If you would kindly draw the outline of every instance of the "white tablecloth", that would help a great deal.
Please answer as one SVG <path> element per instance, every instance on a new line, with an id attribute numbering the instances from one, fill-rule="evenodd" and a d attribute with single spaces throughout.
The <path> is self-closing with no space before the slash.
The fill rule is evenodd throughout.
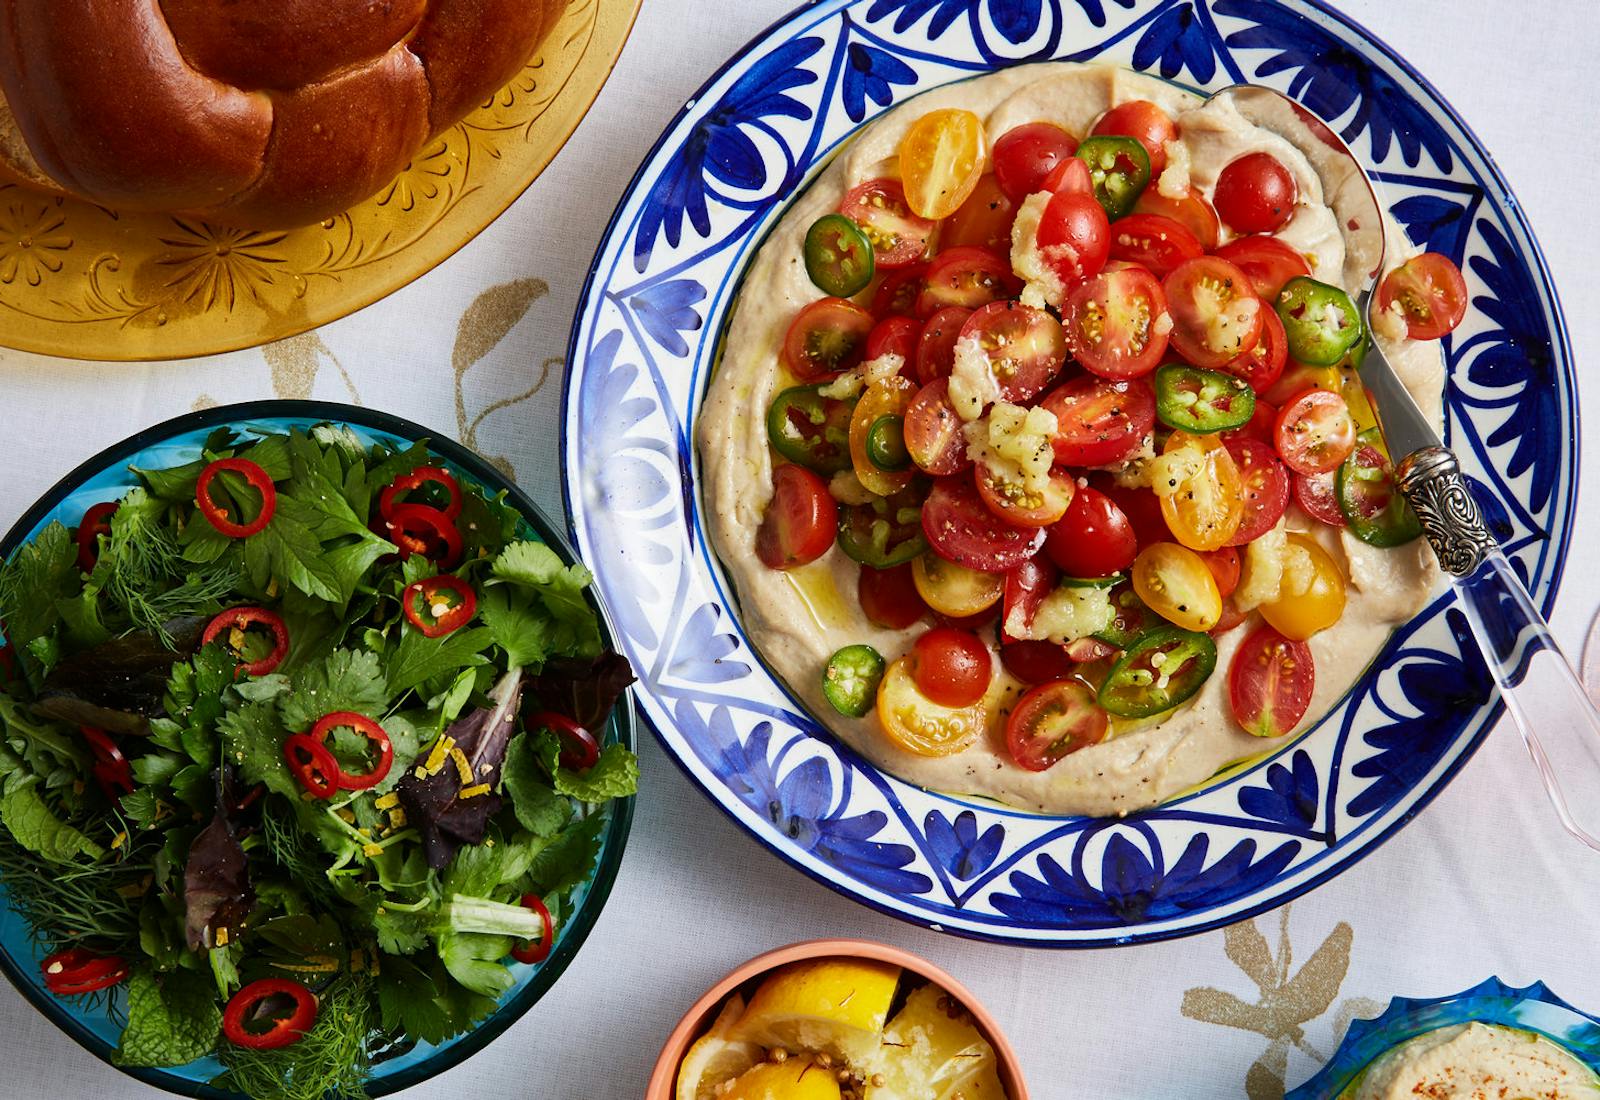
<path id="1" fill-rule="evenodd" d="M 1384 848 L 1323 888 L 1246 926 L 1160 945 L 1102 952 L 1031 952 L 941 937 L 865 910 L 777 862 L 706 803 L 647 736 L 638 813 L 620 878 L 602 918 L 569 972 L 537 1008 L 479 1056 L 406 1096 L 621 1100 L 640 1095 L 661 1041 L 685 1007 L 735 963 L 770 947 L 823 935 L 889 940 L 924 954 L 966 981 L 996 1014 L 1019 1052 L 1035 1096 L 1045 1099 L 1280 1097 L 1283 1077 L 1297 1085 L 1334 1046 L 1348 1021 L 1396 993 L 1436 995 L 1462 989 L 1493 973 L 1519 984 L 1541 977 L 1578 1004 L 1600 1010 L 1600 859 L 1566 839 L 1554 822 L 1516 733 L 1503 725 L 1440 798 Z M 531 399 L 486 415 L 469 443 L 512 462 L 525 488 L 558 516 L 557 448 L 561 359 L 586 267 L 618 196 L 662 126 L 711 71 L 787 8 L 791 0 L 648 0 L 616 73 L 566 150 L 507 215 L 437 270 L 376 306 L 269 353 L 257 350 L 192 362 L 139 366 L 62 362 L 0 351 L 0 529 L 79 460 L 139 428 L 202 404 L 284 395 L 360 401 L 460 435 L 488 405 L 540 385 Z M 1600 174 L 1592 72 L 1600 34 L 1593 0 L 1345 0 L 1342 6 L 1400 51 L 1440 88 L 1496 155 L 1541 239 L 1565 301 L 1579 368 L 1600 353 L 1594 181 Z M 60 1034 L 8 987 L 0 990 L 1 1097 L 76 1100 L 159 1095 L 101 1064 Z M 533 300 L 506 339 L 458 380 L 449 366 L 461 316 L 487 287 L 532 279 L 509 297 Z M 1574 654 L 1600 599 L 1600 576 L 1587 549 L 1600 543 L 1600 507 L 1582 507 L 1554 628 Z M 1585 473 L 1600 477 L 1599 432 L 1583 448 Z M 1582 404 L 1600 417 L 1600 388 L 1590 388 Z M 455 413 L 458 381 L 466 419 Z"/>

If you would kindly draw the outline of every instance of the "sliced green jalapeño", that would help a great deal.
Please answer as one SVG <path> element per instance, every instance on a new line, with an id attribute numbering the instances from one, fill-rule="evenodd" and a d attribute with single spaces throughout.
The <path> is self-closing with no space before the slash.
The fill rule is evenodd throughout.
<path id="1" fill-rule="evenodd" d="M 1180 364 L 1170 364 L 1159 367 L 1154 376 L 1158 418 L 1172 428 L 1195 434 L 1211 434 L 1243 426 L 1251 419 L 1255 408 L 1255 394 L 1247 382 L 1228 373 Z"/>
<path id="2" fill-rule="evenodd" d="M 1208 635 L 1168 626 L 1150 630 L 1136 640 L 1112 668 L 1097 694 L 1100 705 L 1110 713 L 1127 718 L 1145 718 L 1167 711 L 1193 696 L 1214 671 L 1217 658 L 1216 645 Z"/>
<path id="3" fill-rule="evenodd" d="M 807 272 L 814 284 L 831 296 L 848 298 L 866 288 L 875 274 L 875 261 L 872 245 L 866 236 L 854 222 L 841 214 L 827 214 L 815 222 L 806 235 L 803 253 Z"/>
<path id="4" fill-rule="evenodd" d="M 774 449 L 785 458 L 821 474 L 830 475 L 852 467 L 847 438 L 854 403 L 821 396 L 820 384 L 789 388 L 779 393 L 769 408 L 767 423 L 769 440 Z"/>
<path id="5" fill-rule="evenodd" d="M 1088 165 L 1096 199 L 1112 221 L 1129 214 L 1151 179 L 1149 154 L 1138 140 L 1129 136 L 1092 136 L 1080 144 L 1075 155 Z"/>
<path id="6" fill-rule="evenodd" d="M 877 690 L 887 666 L 884 659 L 871 645 L 855 644 L 840 649 L 831 656 L 824 672 L 823 691 L 830 704 L 842 715 L 858 718 L 866 716 L 874 706 Z"/>
<path id="7" fill-rule="evenodd" d="M 1284 326 L 1289 356 L 1301 363 L 1324 366 L 1338 364 L 1364 338 L 1365 328 L 1359 312 L 1348 294 L 1339 288 L 1305 276 L 1298 276 L 1286 283 L 1280 292 L 1275 308 Z"/>

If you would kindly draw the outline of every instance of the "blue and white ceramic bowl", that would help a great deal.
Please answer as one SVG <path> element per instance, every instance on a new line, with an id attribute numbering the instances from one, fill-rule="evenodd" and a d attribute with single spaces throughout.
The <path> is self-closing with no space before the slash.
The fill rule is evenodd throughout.
<path id="1" fill-rule="evenodd" d="M 1286 1095 L 1285 1100 L 1338 1100 L 1372 1062 L 1393 1047 L 1419 1035 L 1445 1027 L 1474 1022 L 1507 1027 L 1539 1034 L 1559 1045 L 1594 1072 L 1600 1075 L 1600 1019 L 1572 1006 L 1539 982 L 1519 989 L 1491 977 L 1475 987 L 1450 996 L 1431 999 L 1395 998 L 1376 1019 L 1353 1021 L 1338 1049 L 1320 1071 Z"/>
<path id="2" fill-rule="evenodd" d="M 92 504 L 119 498 L 138 482 L 129 467 L 152 469 L 187 463 L 197 457 L 208 434 L 220 426 L 280 432 L 327 422 L 350 427 L 364 442 L 400 448 L 425 438 L 433 454 L 461 478 L 492 493 L 506 492 L 508 503 L 524 517 L 523 537 L 547 542 L 568 562 L 576 560 L 564 537 L 531 500 L 494 467 L 453 440 L 399 417 L 343 404 L 309 401 L 263 401 L 205 409 L 153 426 L 91 458 L 59 482 L 11 527 L 0 544 L 0 559 L 5 559 L 54 520 L 74 527 Z M 398 1044 L 374 1063 L 367 1085 L 368 1096 L 385 1096 L 434 1077 L 474 1054 L 530 1010 L 566 969 L 586 939 L 607 900 L 620 865 L 633 813 L 632 797 L 606 804 L 607 823 L 594 876 L 575 893 L 571 911 L 548 958 L 536 966 L 517 966 L 518 982 L 502 997 L 499 1006 L 473 1030 L 440 1044 Z M 46 990 L 39 965 L 46 952 L 32 938 L 29 927 L 10 905 L 0 882 L 0 970 L 17 990 L 64 1032 L 96 1056 L 111 1063 L 125 1020 L 125 985 L 110 998 L 62 1000 Z M 237 1100 L 237 1095 L 208 1085 L 223 1069 L 213 1057 L 173 1069 L 119 1068 L 146 1083 L 185 1096 L 219 1100 Z M 623 695 L 600 739 L 634 748 L 634 713 L 629 695 Z M 607 644 L 617 647 L 617 631 L 601 605 L 592 599 Z"/>
<path id="3" fill-rule="evenodd" d="M 1195 794 L 1123 820 L 1039 816 L 921 790 L 880 771 L 830 737 L 763 664 L 741 626 L 732 591 L 705 538 L 692 439 L 701 396 L 744 267 L 792 198 L 861 124 L 919 92 L 1025 61 L 1095 59 L 1143 70 L 1203 91 L 1243 80 L 1284 90 L 1336 127 L 1382 182 L 1392 214 L 1417 242 L 1454 258 L 1466 273 L 1474 304 L 1464 325 L 1446 340 L 1448 439 L 1462 457 L 1497 535 L 1547 611 L 1561 572 L 1574 504 L 1577 437 L 1572 364 L 1556 297 L 1532 234 L 1489 156 L 1437 92 L 1389 48 L 1317 0 L 816 0 L 774 25 L 719 71 L 669 126 L 631 185 L 598 251 L 572 337 L 565 415 L 565 486 L 576 544 L 595 570 L 641 681 L 644 713 L 691 780 L 767 847 L 817 879 L 878 909 L 937 929 L 1008 942 L 1061 947 L 1141 942 L 1191 933 L 1244 918 L 1324 882 L 1405 824 L 1443 787 L 1494 724 L 1500 710 L 1461 613 L 1443 596 L 1403 628 L 1342 702 L 1309 735 Z"/>

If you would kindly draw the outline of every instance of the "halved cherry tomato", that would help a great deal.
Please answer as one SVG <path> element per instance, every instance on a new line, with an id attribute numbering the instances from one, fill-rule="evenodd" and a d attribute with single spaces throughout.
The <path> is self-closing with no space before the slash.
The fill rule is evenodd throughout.
<path id="1" fill-rule="evenodd" d="M 908 656 L 909 670 L 920 693 L 941 706 L 959 708 L 975 705 L 982 700 L 987 691 L 992 674 L 992 660 L 989 650 L 974 632 L 939 625 L 927 631 L 918 638 Z"/>
<path id="2" fill-rule="evenodd" d="M 337 762 L 329 750 L 305 733 L 294 733 L 285 740 L 282 750 L 285 761 L 291 772 L 312 795 L 320 799 L 331 799 L 339 788 L 338 778 L 340 771 Z"/>
<path id="3" fill-rule="evenodd" d="M 1162 283 L 1172 318 L 1171 347 L 1192 365 L 1210 368 L 1221 367 L 1256 347 L 1263 324 L 1262 314 L 1267 307 L 1256 296 L 1247 277 L 1234 265 L 1211 255 L 1183 262 Z"/>
<path id="4" fill-rule="evenodd" d="M 1049 531 L 1045 545 L 1045 553 L 1066 575 L 1080 577 L 1108 577 L 1127 569 L 1133 562 L 1138 550 L 1137 540 L 1132 524 L 1121 508 L 1102 492 L 1085 485 L 1078 488 L 1065 514 Z"/>
<path id="5" fill-rule="evenodd" d="M 1313 696 L 1315 687 L 1314 659 L 1310 648 L 1302 642 L 1288 639 L 1270 626 L 1263 625 L 1248 635 L 1234 655 L 1229 673 L 1230 703 L 1235 721 L 1248 733 L 1263 738 L 1280 737 L 1292 730 L 1303 718 Z"/>
<path id="6" fill-rule="evenodd" d="M 457 526 L 438 509 L 423 504 L 399 503 L 393 506 L 389 515 L 381 519 L 384 534 L 399 548 L 399 555 L 403 560 L 419 554 L 437 563 L 441 568 L 450 569 L 458 565 L 463 553 L 463 541 Z"/>
<path id="7" fill-rule="evenodd" d="M 463 505 L 463 495 L 459 483 L 450 471 L 442 467 L 425 466 L 417 468 L 397 478 L 379 494 L 379 514 L 386 517 L 391 516 L 395 508 L 400 502 L 401 494 L 412 492 L 428 485 L 437 485 L 443 489 L 447 497 L 445 504 L 441 509 L 436 503 L 418 500 L 412 502 L 438 508 L 448 520 L 454 521 L 460 516 Z"/>
<path id="8" fill-rule="evenodd" d="M 224 458 L 212 462 L 202 470 L 197 480 L 195 498 L 197 509 L 216 530 L 230 538 L 245 538 L 264 530 L 270 522 L 276 510 L 277 496 L 272 479 L 260 465 L 245 458 Z M 212 480 L 225 473 L 236 475 L 261 497 L 257 513 L 253 519 L 236 522 L 230 518 L 225 506 L 217 503 L 210 491 Z"/>
<path id="9" fill-rule="evenodd" d="M 948 399 L 948 379 L 941 376 L 919 389 L 905 412 L 904 425 L 905 444 L 912 460 L 924 471 L 937 476 L 949 476 L 960 472 L 971 464 L 963 431 L 963 423 Z"/>
<path id="10" fill-rule="evenodd" d="M 911 562 L 884 569 L 864 567 L 859 570 L 857 596 L 863 612 L 872 623 L 885 629 L 902 630 L 914 625 L 929 612 L 917 588 Z"/>
<path id="11" fill-rule="evenodd" d="M 922 258 L 933 230 L 933 222 L 912 213 L 900 182 L 881 177 L 865 182 L 850 190 L 841 202 L 840 213 L 854 222 L 872 246 L 876 267 L 884 270 L 904 268 L 915 263 Z"/>
<path id="12" fill-rule="evenodd" d="M 804 381 L 818 381 L 853 368 L 864 360 L 866 348 L 866 339 L 873 326 L 873 317 L 865 310 L 846 299 L 829 297 L 811 303 L 801 310 L 788 329 L 783 348 L 783 361 L 790 371 Z"/>
<path id="13" fill-rule="evenodd" d="M 1271 446 L 1253 439 L 1235 437 L 1224 441 L 1238 468 L 1244 500 L 1243 515 L 1238 529 L 1227 545 L 1240 546 L 1253 541 L 1273 528 L 1286 510 L 1291 492 L 1290 475 Z"/>
<path id="14" fill-rule="evenodd" d="M 1405 314 L 1409 338 L 1416 340 L 1438 339 L 1455 329 L 1464 318 L 1468 302 L 1468 290 L 1460 269 L 1447 257 L 1437 252 L 1426 252 L 1408 260 L 1385 277 L 1379 289 L 1379 308 L 1386 310 L 1396 302 Z"/>
<path id="15" fill-rule="evenodd" d="M 1252 349 L 1217 368 L 1242 379 L 1258 394 L 1266 393 L 1274 386 L 1282 375 L 1288 359 L 1285 332 L 1281 320 L 1274 309 L 1266 308 L 1264 302 L 1261 310 L 1262 326 L 1258 341 Z"/>
<path id="16" fill-rule="evenodd" d="M 1065 284 L 1098 275 L 1109 257 L 1111 238 L 1110 223 L 1104 210 L 1092 195 L 1077 191 L 1056 191 L 1042 211 L 1037 232 L 1037 242 L 1042 259 Z"/>
<path id="17" fill-rule="evenodd" d="M 1003 640 L 1000 650 L 1001 663 L 1010 674 L 1026 684 L 1035 685 L 1070 678 L 1078 673 L 1078 663 L 1068 654 L 1069 647 L 1049 641 L 1029 640 Z"/>
<path id="18" fill-rule="evenodd" d="M 891 353 L 900 356 L 908 369 L 914 373 L 916 353 L 923 325 L 916 318 L 896 315 L 885 318 L 876 323 L 867 336 L 864 357 L 869 362 Z"/>
<path id="19" fill-rule="evenodd" d="M 1009 572 L 1005 577 L 1001 629 L 1002 641 L 1009 638 L 1026 639 L 1037 612 L 1045 597 L 1054 589 L 1059 578 L 1059 571 L 1048 561 L 1035 556 Z"/>
<path id="20" fill-rule="evenodd" d="M 872 296 L 871 312 L 874 317 L 879 319 L 890 316 L 914 316 L 917 299 L 920 295 L 928 264 L 918 263 L 907 267 L 889 272 L 879 283 Z"/>
<path id="21" fill-rule="evenodd" d="M 1151 273 L 1140 268 L 1128 268 L 1100 274 L 1076 284 L 1069 293 L 1063 308 L 1063 330 L 1073 357 L 1088 370 L 1109 379 L 1137 378 L 1154 370 L 1168 347 L 1167 301 L 1161 285 Z"/>
<path id="22" fill-rule="evenodd" d="M 937 480 L 922 510 L 922 526 L 929 544 L 941 557 L 979 572 L 1006 573 L 1034 555 L 1042 545 L 1046 534 L 1042 528 L 1025 528 L 1001 520 L 983 503 L 974 479 L 959 476 Z"/>
<path id="23" fill-rule="evenodd" d="M 1006 721 L 1007 746 L 1014 762 L 1029 771 L 1045 771 L 1069 754 L 1104 741 L 1109 729 L 1108 713 L 1099 705 L 1092 690 L 1082 682 L 1059 680 L 1034 686 L 1020 698 Z"/>
<path id="24" fill-rule="evenodd" d="M 1268 153 L 1257 152 L 1244 155 L 1229 163 L 1220 173 L 1214 191 L 1215 206 L 1223 221 L 1237 233 L 1274 233 L 1292 219 L 1297 198 L 1297 185 L 1293 176 L 1283 164 Z"/>
<path id="25" fill-rule="evenodd" d="M 1191 231 L 1173 219 L 1159 215 L 1134 213 L 1115 222 L 1111 227 L 1110 258 L 1140 265 L 1152 272 L 1158 279 L 1163 278 L 1183 262 L 1204 255 L 1204 249 Z"/>
<path id="26" fill-rule="evenodd" d="M 1021 288 L 1008 262 L 986 248 L 958 247 L 941 251 L 930 264 L 916 304 L 916 316 L 927 318 L 950 306 L 959 306 L 970 310 L 1014 294 Z"/>
<path id="27" fill-rule="evenodd" d="M 919 596 L 938 614 L 953 619 L 968 619 L 988 611 L 1000 601 L 1005 590 L 1006 575 L 969 569 L 946 559 L 935 553 L 924 553 L 910 563 L 914 585 Z"/>
<path id="28" fill-rule="evenodd" d="M 1245 425 L 1222 434 L 1224 439 L 1245 438 L 1261 442 L 1270 447 L 1275 446 L 1275 426 L 1279 410 L 1258 396 L 1251 419 Z"/>
<path id="29" fill-rule="evenodd" d="M 1070 157 L 1060 163 L 1043 179 L 1040 189 L 1051 193 L 1071 192 L 1092 195 L 1094 188 L 1093 179 L 1087 164 L 1075 157 Z"/>
<path id="30" fill-rule="evenodd" d="M 1118 135 L 1131 137 L 1139 141 L 1148 154 L 1151 177 L 1159 176 L 1167 162 L 1166 143 L 1177 138 L 1179 130 L 1172 118 L 1154 103 L 1144 100 L 1133 100 L 1118 104 L 1105 113 L 1091 130 L 1091 135 Z"/>
<path id="31" fill-rule="evenodd" d="M 1220 224 L 1216 212 L 1198 189 L 1192 188 L 1180 198 L 1174 199 L 1162 195 L 1156 187 L 1147 187 L 1134 206 L 1133 214 L 1150 214 L 1168 217 L 1185 226 L 1206 250 L 1216 249 L 1219 240 Z"/>
<path id="32" fill-rule="evenodd" d="M 1242 565 L 1239 553 L 1234 547 L 1228 546 L 1199 555 L 1210 571 L 1217 586 L 1220 595 L 1225 601 L 1236 589 L 1241 577 Z M 1223 613 L 1225 618 L 1227 614 L 1226 607 Z"/>
<path id="33" fill-rule="evenodd" d="M 1062 326 L 1050 313 L 1009 300 L 993 302 L 978 309 L 964 323 L 957 342 L 972 339 L 988 358 L 990 370 L 998 385 L 1002 400 L 1016 404 L 1025 403 L 1042 391 L 1059 373 L 1065 361 L 1067 349 Z"/>
<path id="34" fill-rule="evenodd" d="M 1164 448 L 1164 455 L 1183 455 L 1182 472 L 1155 486 L 1168 527 L 1178 542 L 1193 550 L 1211 550 L 1229 544 L 1240 526 L 1244 510 L 1242 484 L 1237 465 L 1221 440 L 1215 436 L 1173 432 Z"/>
<path id="35" fill-rule="evenodd" d="M 1052 471 L 1044 488 L 1038 489 L 1027 487 L 1009 463 L 1000 468 L 981 461 L 974 467 L 974 478 L 984 505 L 996 516 L 1010 524 L 1027 528 L 1045 528 L 1057 522 L 1068 508 L 1076 490 L 1076 481 L 1064 472 Z"/>
<path id="36" fill-rule="evenodd" d="M 794 464 L 777 466 L 773 472 L 774 491 L 756 535 L 755 546 L 757 557 L 771 569 L 787 570 L 810 563 L 824 555 L 833 543 L 838 522 L 838 509 L 825 483 L 816 473 Z"/>
<path id="37" fill-rule="evenodd" d="M 54 995 L 63 997 L 83 995 L 100 991 L 121 983 L 129 975 L 130 967 L 126 960 L 119 956 L 102 955 L 81 947 L 73 947 L 50 954 L 41 963 L 41 975 L 48 990 Z"/>
<path id="38" fill-rule="evenodd" d="M 1357 430 L 1346 403 L 1339 394 L 1317 389 L 1304 392 L 1280 411 L 1275 431 L 1276 447 L 1285 464 L 1296 473 L 1309 476 L 1335 470 L 1356 447 Z"/>
<path id="39" fill-rule="evenodd" d="M 1296 501 L 1304 511 L 1319 521 L 1335 527 L 1345 527 L 1347 522 L 1338 504 L 1336 492 L 1337 469 L 1310 476 L 1295 474 L 1293 489 Z"/>
<path id="40" fill-rule="evenodd" d="M 927 113 L 912 124 L 902 139 L 899 149 L 899 165 L 902 184 L 910 209 L 921 217 L 936 220 L 947 217 L 960 207 L 973 190 L 984 168 L 985 146 L 983 123 L 975 113 L 959 108 L 942 108 Z"/>
<path id="41" fill-rule="evenodd" d="M 994 177 L 1001 191 L 1013 201 L 1019 203 L 1029 195 L 1044 189 L 1042 183 L 1061 162 L 1073 156 L 1078 146 L 1076 139 L 1061 127 L 1047 122 L 1033 122 L 1016 126 L 995 140 L 993 151 Z"/>
<path id="42" fill-rule="evenodd" d="M 554 924 L 551 913 L 540 896 L 530 893 L 520 897 L 520 904 L 536 914 L 541 920 L 541 935 L 539 941 L 520 944 L 512 948 L 511 955 L 515 961 L 528 965 L 537 964 L 547 959 L 554 945 Z"/>
<path id="43" fill-rule="evenodd" d="M 849 443 L 853 469 L 858 479 L 867 490 L 880 496 L 891 496 L 908 486 L 914 475 L 911 459 L 905 448 L 904 435 L 904 416 L 918 386 L 897 374 L 874 384 L 858 400 L 851 417 Z"/>
<path id="44" fill-rule="evenodd" d="M 416 582 L 406 587 L 402 594 L 402 609 L 406 617 L 425 637 L 434 638 L 449 634 L 469 622 L 476 612 L 477 598 L 471 586 L 459 577 L 445 574 Z"/>
<path id="45" fill-rule="evenodd" d="M 939 310 L 927 319 L 919 337 L 915 358 L 915 367 L 918 380 L 925 384 L 947 377 L 953 372 L 955 344 L 966 321 L 974 312 L 964 307 L 951 306 Z"/>
<path id="46" fill-rule="evenodd" d="M 1299 533 L 1289 533 L 1288 546 L 1291 553 L 1305 555 L 1298 566 L 1286 565 L 1279 598 L 1258 608 L 1264 619 L 1286 637 L 1300 642 L 1338 622 L 1342 616 L 1346 602 L 1346 582 L 1343 574 L 1330 555 L 1314 539 Z"/>
<path id="47" fill-rule="evenodd" d="M 230 1043 L 253 1050 L 275 1050 L 297 1042 L 314 1027 L 318 1012 L 317 996 L 301 983 L 286 979 L 271 978 L 254 981 L 242 987 L 227 1001 L 222 1018 L 222 1032 Z M 261 1012 L 269 1003 L 288 998 L 291 1007 L 288 1016 L 272 1016 Z M 266 1030 L 259 1030 L 259 1024 L 267 1024 Z"/>
<path id="48" fill-rule="evenodd" d="M 368 771 L 352 775 L 344 770 L 335 757 L 335 781 L 341 790 L 364 790 L 375 786 L 385 778 L 391 769 L 393 761 L 393 746 L 388 734 L 377 722 L 357 712 L 340 711 L 325 715 L 314 724 L 308 735 L 312 742 L 326 748 L 326 739 L 333 730 L 344 728 L 350 729 L 366 738 L 377 755 L 374 764 Z"/>
<path id="49" fill-rule="evenodd" d="M 1117 463 L 1138 451 L 1153 428 L 1156 419 L 1155 396 L 1146 380 L 1111 381 L 1090 375 L 1061 385 L 1042 400 L 1041 406 L 1057 417 L 1058 431 L 1053 443 L 1057 463 L 1074 466 L 1105 466 Z"/>
<path id="50" fill-rule="evenodd" d="M 1265 235 L 1252 235 L 1238 238 L 1216 250 L 1214 254 L 1233 264 L 1246 274 L 1257 295 L 1266 303 L 1274 302 L 1283 287 L 1291 278 L 1311 275 L 1311 268 L 1304 256 L 1278 238 Z"/>
<path id="51" fill-rule="evenodd" d="M 1091 475 L 1090 485 L 1106 495 L 1127 517 L 1134 531 L 1139 549 L 1157 542 L 1172 540 L 1160 499 L 1150 488 L 1119 485 L 1109 473 L 1099 472 Z"/>
<path id="52" fill-rule="evenodd" d="M 1132 579 L 1134 590 L 1147 607 L 1166 620 L 1186 630 L 1208 631 L 1218 623 L 1222 610 L 1222 597 L 1212 571 L 1197 553 L 1180 545 L 1168 542 L 1156 544 L 1141 550 L 1133 566 Z"/>
<path id="53" fill-rule="evenodd" d="M 242 633 L 252 626 L 263 626 L 273 637 L 273 648 L 266 657 L 240 665 L 235 675 L 264 676 L 272 672 L 287 656 L 289 647 L 289 634 L 283 618 L 275 612 L 259 607 L 247 606 L 228 609 L 215 616 L 207 625 L 202 635 L 202 645 L 208 645 L 217 640 L 227 630 L 230 634 L 229 646 L 237 652 L 239 647 L 233 631 Z"/>
<path id="54" fill-rule="evenodd" d="M 944 221 L 939 230 L 939 243 L 942 248 L 967 247 L 980 247 L 1007 257 L 1011 248 L 1012 229 L 1018 207 L 1002 190 L 993 173 L 981 177 L 973 192 L 957 211 Z"/>
<path id="55" fill-rule="evenodd" d="M 101 535 L 109 536 L 111 532 L 110 518 L 118 510 L 118 502 L 100 502 L 88 508 L 78 526 L 75 536 L 77 551 L 77 563 L 80 570 L 86 573 L 92 572 L 98 560 L 98 540 Z"/>
<path id="56" fill-rule="evenodd" d="M 1217 625 L 1208 632 L 1213 638 L 1219 637 L 1245 622 L 1249 615 L 1239 610 L 1231 600 L 1225 597 L 1223 607 L 1223 614 Z"/>
<path id="57" fill-rule="evenodd" d="M 1269 402 L 1281 408 L 1308 390 L 1319 389 L 1338 394 L 1344 391 L 1344 378 L 1339 368 L 1332 366 L 1314 366 L 1286 359 L 1286 368 L 1279 380 L 1261 395 Z"/>
<path id="58" fill-rule="evenodd" d="M 984 721 L 984 709 L 980 706 L 953 708 L 941 706 L 921 693 L 911 672 L 909 658 L 902 657 L 889 665 L 878 688 L 876 710 L 884 734 L 895 746 L 917 755 L 927 757 L 947 756 L 960 751 L 977 739 Z"/>

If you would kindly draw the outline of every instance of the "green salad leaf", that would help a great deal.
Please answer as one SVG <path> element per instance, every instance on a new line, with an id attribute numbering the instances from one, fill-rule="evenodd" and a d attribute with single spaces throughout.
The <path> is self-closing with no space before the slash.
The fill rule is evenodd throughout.
<path id="1" fill-rule="evenodd" d="M 114 1060 L 118 1065 L 130 1067 L 169 1067 L 182 1065 L 211 1053 L 217 1043 L 222 1013 L 216 1002 L 216 990 L 207 973 L 181 969 L 157 976 L 149 967 L 139 967 L 128 978 L 127 1021 Z"/>

